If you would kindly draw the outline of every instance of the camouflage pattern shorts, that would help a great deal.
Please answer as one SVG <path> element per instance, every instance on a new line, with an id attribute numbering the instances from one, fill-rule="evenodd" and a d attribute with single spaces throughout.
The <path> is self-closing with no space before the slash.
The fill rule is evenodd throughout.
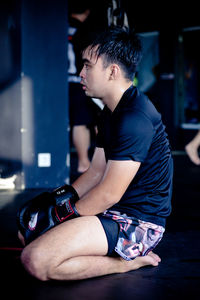
<path id="1" fill-rule="evenodd" d="M 124 213 L 116 211 L 107 210 L 101 214 L 105 217 L 110 218 L 118 223 L 120 228 L 119 233 L 117 245 L 115 247 L 115 251 L 123 258 L 128 261 L 133 259 L 139 256 L 144 256 L 146 255 L 155 248 L 162 238 L 165 228 L 161 226 L 151 223 L 136 219 L 138 218 L 128 216 Z"/>

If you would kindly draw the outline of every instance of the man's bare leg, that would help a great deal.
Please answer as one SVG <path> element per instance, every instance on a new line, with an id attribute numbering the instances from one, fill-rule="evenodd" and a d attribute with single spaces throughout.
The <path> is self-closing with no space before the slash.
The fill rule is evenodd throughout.
<path id="1" fill-rule="evenodd" d="M 114 258 L 106 256 L 108 246 L 106 236 L 102 226 L 98 218 L 94 216 L 89 217 L 83 217 L 74 219 L 61 224 L 47 232 L 24 248 L 21 259 L 24 266 L 30 274 L 41 280 L 47 280 L 51 279 L 60 280 L 76 280 L 88 278 L 110 274 L 127 272 L 148 265 L 157 266 L 160 261 L 160 258 L 152 252 L 148 255 L 144 257 L 138 257 L 132 261 L 126 261 L 121 258 Z"/>
<path id="2" fill-rule="evenodd" d="M 74 126 L 72 129 L 72 134 L 73 142 L 77 152 L 78 158 L 78 172 L 82 173 L 86 171 L 89 167 L 90 166 L 90 162 L 88 154 L 88 150 L 90 145 L 90 132 L 88 128 L 84 125 L 79 125 L 81 126 Z"/>
<path id="3" fill-rule="evenodd" d="M 119 273 L 124 273 L 130 271 L 136 270 L 140 268 L 148 265 L 157 266 L 161 260 L 160 260 L 159 256 L 152 252 L 151 252 L 146 256 L 138 257 L 132 261 L 126 261 L 121 258 L 114 258 L 106 256 L 83 256 L 70 259 L 63 263 L 59 266 L 51 279 L 60 280 L 79 280 L 84 279 L 106 275 L 110 274 Z M 66 277 L 65 271 L 66 269 L 70 270 Z"/>

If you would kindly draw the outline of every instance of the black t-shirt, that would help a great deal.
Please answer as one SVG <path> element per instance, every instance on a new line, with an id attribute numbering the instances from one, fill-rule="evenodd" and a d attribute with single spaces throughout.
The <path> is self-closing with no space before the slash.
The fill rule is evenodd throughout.
<path id="1" fill-rule="evenodd" d="M 141 162 L 139 170 L 121 199 L 118 203 L 114 205 L 111 209 L 126 213 L 139 219 L 160 225 L 165 226 L 166 217 L 170 214 L 171 210 L 172 179 L 173 173 L 173 162 L 168 139 L 165 131 L 165 127 L 162 122 L 161 116 L 147 96 L 139 92 L 137 88 L 131 86 L 124 94 L 113 112 L 110 111 L 106 105 L 103 111 L 98 129 L 97 146 L 104 148 L 106 160 L 131 160 Z"/>

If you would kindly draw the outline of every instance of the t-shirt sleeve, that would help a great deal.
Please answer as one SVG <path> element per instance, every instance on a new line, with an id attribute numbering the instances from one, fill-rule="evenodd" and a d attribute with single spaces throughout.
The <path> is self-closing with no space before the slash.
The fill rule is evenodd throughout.
<path id="1" fill-rule="evenodd" d="M 113 160 L 132 160 L 140 162 L 144 161 L 147 155 L 152 142 L 154 131 L 153 125 L 151 121 L 142 112 L 136 113 L 131 113 L 121 117 L 116 125 L 112 130 L 111 138 L 108 156 L 108 159 Z"/>

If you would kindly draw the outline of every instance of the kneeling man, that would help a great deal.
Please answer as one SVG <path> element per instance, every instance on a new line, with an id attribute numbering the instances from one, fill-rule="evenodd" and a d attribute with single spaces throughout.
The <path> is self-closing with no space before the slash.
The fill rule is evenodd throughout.
<path id="1" fill-rule="evenodd" d="M 95 152 L 89 169 L 70 186 L 65 186 L 55 190 L 52 194 L 41 196 L 21 210 L 19 216 L 19 237 L 25 244 L 21 257 L 21 261 L 29 273 L 41 280 L 77 280 L 115 273 L 127 272 L 148 265 L 158 266 L 160 260 L 159 256 L 152 252 L 163 236 L 167 217 L 171 211 L 171 202 L 173 163 L 169 143 L 161 117 L 149 99 L 133 85 L 133 80 L 141 55 L 141 45 L 137 36 L 129 30 L 113 28 L 99 34 L 82 52 L 83 66 L 80 76 L 83 89 L 88 96 L 101 99 L 105 105 L 99 124 Z"/>

